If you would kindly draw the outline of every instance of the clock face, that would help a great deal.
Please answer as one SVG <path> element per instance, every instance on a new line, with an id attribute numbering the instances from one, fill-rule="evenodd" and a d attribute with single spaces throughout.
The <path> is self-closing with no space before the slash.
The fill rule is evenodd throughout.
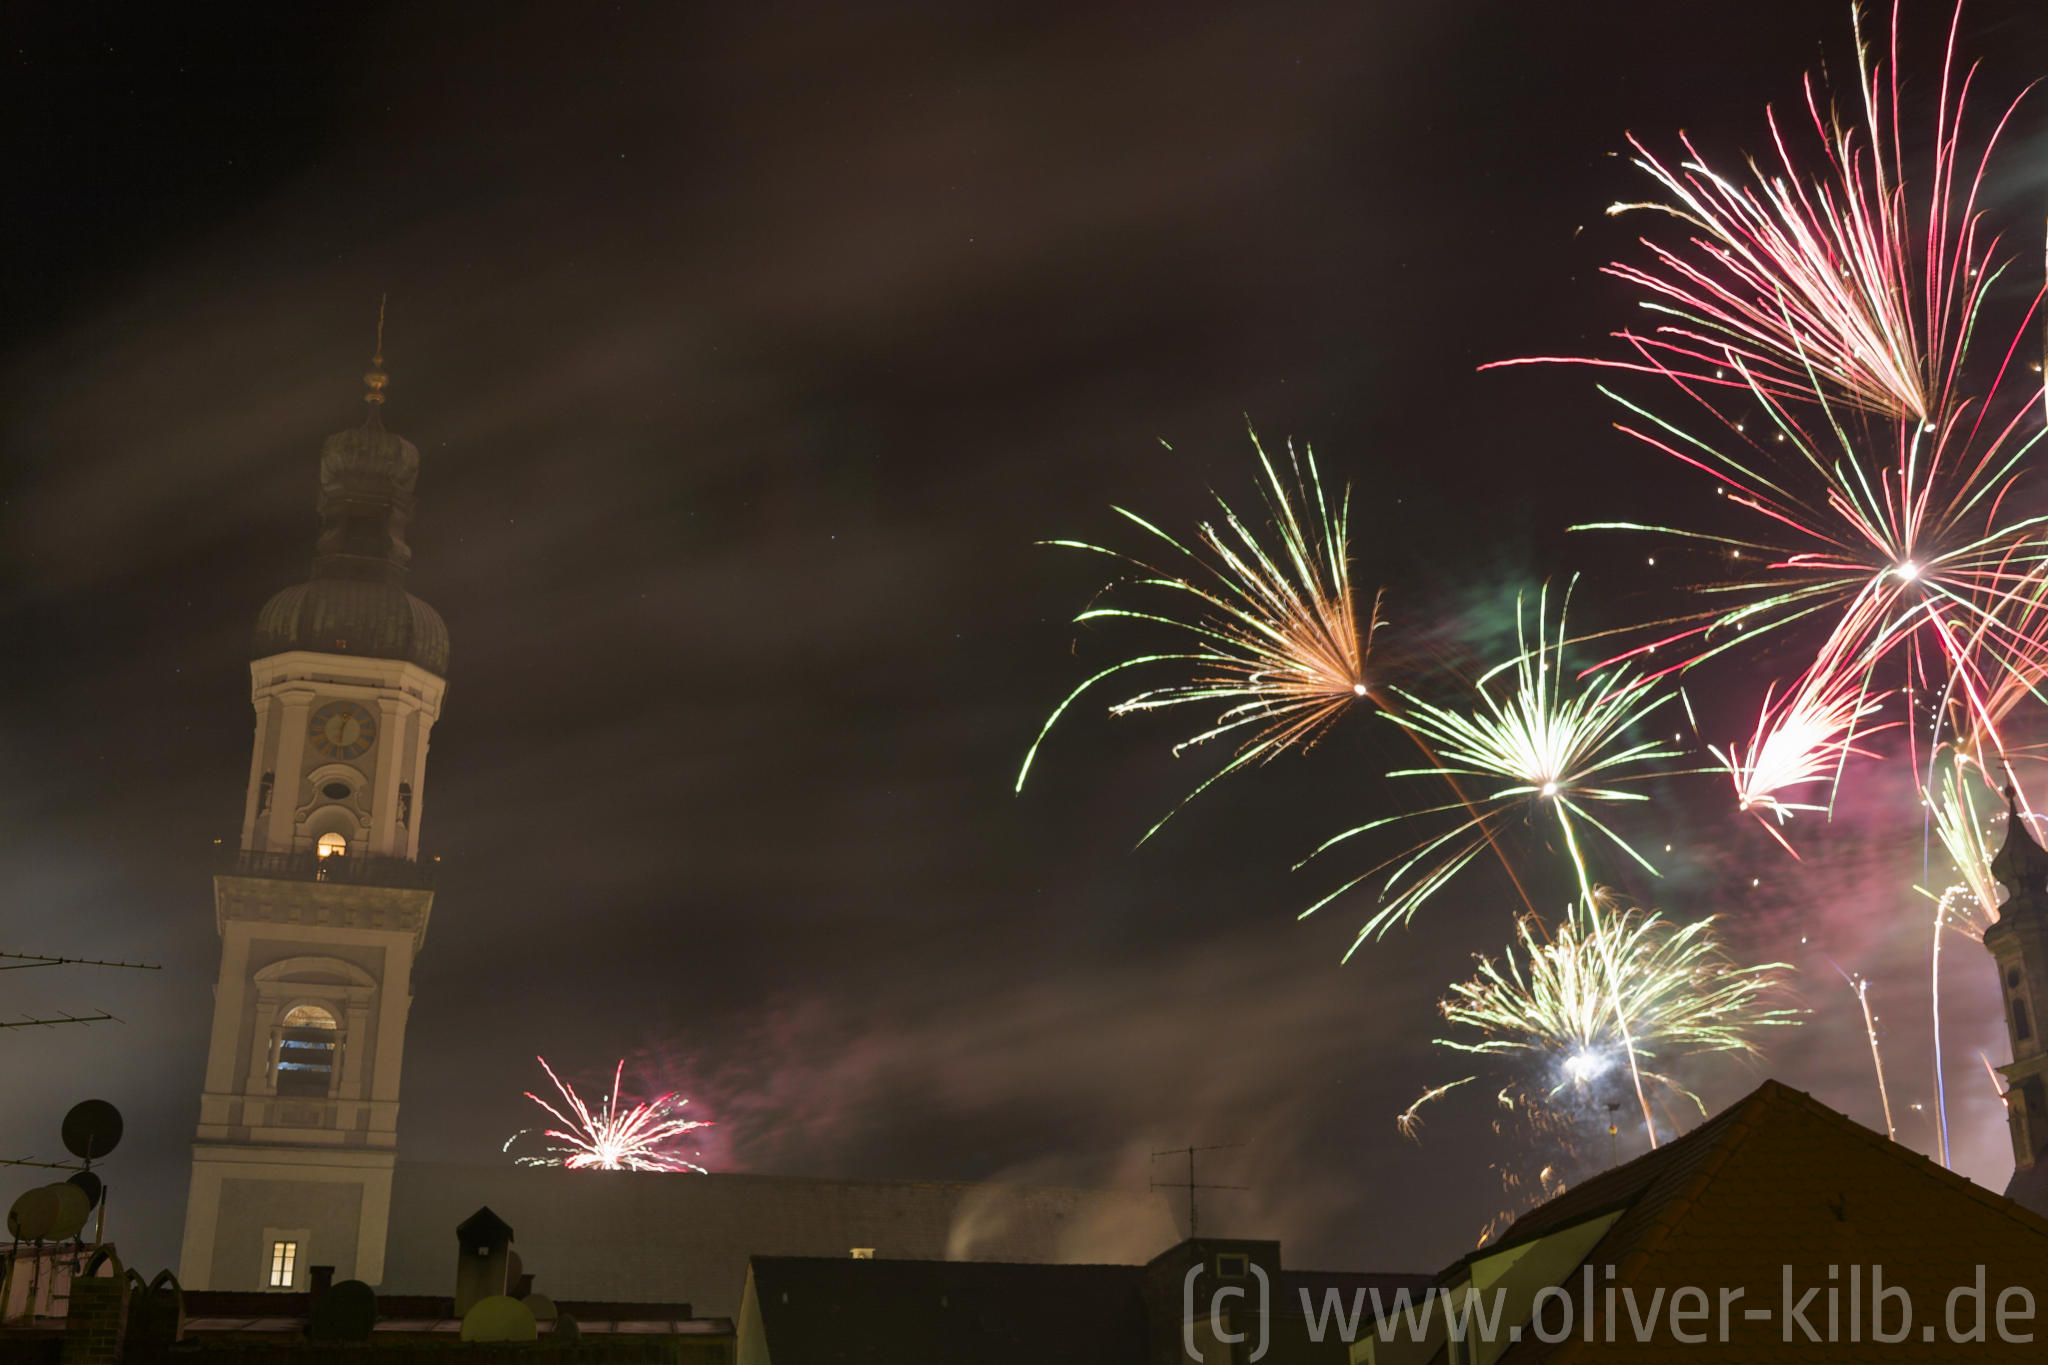
<path id="1" fill-rule="evenodd" d="M 322 706 L 310 716 L 308 741 L 317 752 L 328 758 L 347 760 L 361 755 L 373 745 L 377 736 L 377 719 L 367 708 L 353 702 L 335 701 Z"/>

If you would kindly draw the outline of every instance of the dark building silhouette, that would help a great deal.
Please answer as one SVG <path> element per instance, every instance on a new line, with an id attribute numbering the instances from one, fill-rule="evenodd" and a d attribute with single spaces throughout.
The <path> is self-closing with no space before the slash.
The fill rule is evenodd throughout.
<path id="1" fill-rule="evenodd" d="M 2028 831 L 2013 788 L 2008 785 L 2009 819 L 2004 843 L 1992 864 L 1992 871 L 2008 893 L 1983 941 L 1996 961 L 2013 1060 L 2000 1069 L 2010 1083 L 2006 1100 L 2016 1169 L 2006 1194 L 2038 1213 L 2048 1214 L 2048 1051 L 2044 1051 L 2039 1006 L 2048 996 L 2048 854 Z"/>

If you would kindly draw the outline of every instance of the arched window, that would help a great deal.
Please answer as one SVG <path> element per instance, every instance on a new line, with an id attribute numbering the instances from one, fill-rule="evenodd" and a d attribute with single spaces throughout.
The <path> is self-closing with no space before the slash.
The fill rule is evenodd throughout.
<path id="1" fill-rule="evenodd" d="M 347 851 L 347 839 L 339 832 L 330 832 L 320 836 L 316 845 L 317 855 L 322 858 L 345 855 Z"/>
<path id="2" fill-rule="evenodd" d="M 319 1005 L 303 1004 L 292 1008 L 284 1015 L 278 1051 L 276 1093 L 281 1096 L 324 1097 L 329 1094 L 334 1073 L 339 1033 L 337 1020 L 329 1010 Z"/>
<path id="3" fill-rule="evenodd" d="M 2015 998 L 2011 1006 L 2013 1032 L 2015 1040 L 2028 1040 L 2031 1036 L 2031 1028 L 2026 1003 L 2023 999 Z"/>

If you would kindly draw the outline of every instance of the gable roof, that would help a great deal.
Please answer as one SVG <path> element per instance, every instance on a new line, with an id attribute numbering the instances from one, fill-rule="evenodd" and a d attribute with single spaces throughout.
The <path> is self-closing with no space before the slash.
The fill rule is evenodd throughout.
<path id="1" fill-rule="evenodd" d="M 1712 1297 L 1722 1289 L 1742 1289 L 1749 1304 L 1779 1308 L 1786 1266 L 1799 1289 L 1823 1288 L 1808 1318 L 1824 1322 L 1826 1287 L 1844 1290 L 1849 1268 L 1881 1266 L 1885 1283 L 1907 1289 L 1919 1324 L 1942 1312 L 1949 1288 L 1971 1285 L 1977 1265 L 1985 1266 L 1991 1301 L 2004 1284 L 2039 1285 L 2048 1279 L 2048 1220 L 1777 1082 L 1770 1081 L 1690 1134 L 1582 1184 L 1518 1219 L 1490 1253 L 1550 1235 L 1605 1212 L 1621 1212 L 1581 1265 L 1598 1268 L 1602 1291 L 1611 1265 L 1614 1284 L 1646 1291 L 1698 1285 Z M 1500 1357 L 1505 1362 L 1621 1358 L 1628 1353 L 1621 1344 L 1587 1343 L 1576 1338 L 1552 1345 L 1526 1340 Z M 1781 1318 L 1731 1325 L 1731 1341 L 1783 1345 Z M 1959 1348 L 1945 1340 L 1924 1347 L 1916 1340 L 1879 1348 L 1885 1360 L 1936 1359 Z M 1851 1358 L 1801 1339 L 1801 1358 Z"/>
<path id="2" fill-rule="evenodd" d="M 1148 1358 L 1142 1267 L 1114 1265 L 1050 1265 L 920 1261 L 855 1260 L 842 1257 L 753 1257 L 750 1284 L 768 1360 L 775 1364 L 894 1365 L 906 1361 L 984 1365 L 1132 1365 Z"/>

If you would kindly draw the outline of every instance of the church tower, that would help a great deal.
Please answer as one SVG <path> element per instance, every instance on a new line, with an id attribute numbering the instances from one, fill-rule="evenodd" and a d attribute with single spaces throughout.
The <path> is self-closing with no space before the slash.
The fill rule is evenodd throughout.
<path id="1" fill-rule="evenodd" d="M 2004 845 L 1992 863 L 1992 871 L 2009 893 L 1983 937 L 1997 964 L 2013 1060 L 2000 1069 L 2009 1082 L 2006 1101 L 2016 1169 L 2006 1194 L 2037 1212 L 2048 1214 L 2048 1050 L 2044 1050 L 2040 1006 L 2048 1001 L 2048 854 L 2028 832 L 2013 789 L 2008 785 L 2009 821 Z"/>
<path id="2" fill-rule="evenodd" d="M 429 737 L 445 692 L 450 642 L 439 614 L 404 589 L 419 453 L 411 443 L 384 430 L 381 317 L 378 356 L 371 362 L 364 423 L 325 440 L 319 459 L 319 532 L 310 580 L 273 595 L 258 616 L 250 668 L 255 727 L 239 847 L 215 877 L 215 913 L 222 949 L 179 1271 L 186 1289 L 304 1289 L 311 1264 L 333 1265 L 337 1278 L 381 1282 L 395 1150 L 400 1079 L 413 959 L 425 939 L 433 897 L 431 866 L 418 861 Z"/>

